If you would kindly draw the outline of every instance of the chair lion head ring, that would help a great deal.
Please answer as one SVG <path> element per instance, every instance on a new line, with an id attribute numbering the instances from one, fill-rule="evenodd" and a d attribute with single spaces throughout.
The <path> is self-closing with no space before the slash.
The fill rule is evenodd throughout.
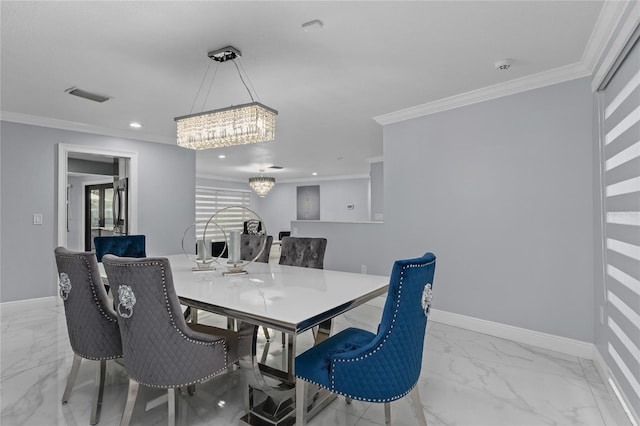
<path id="1" fill-rule="evenodd" d="M 393 266 L 388 293 L 377 334 L 354 328 L 349 328 L 335 335 L 306 351 L 296 358 L 295 373 L 298 380 L 297 398 L 305 398 L 305 381 L 345 397 L 368 402 L 385 403 L 385 424 L 390 424 L 390 402 L 411 394 L 418 421 L 422 424 L 427 425 L 416 384 L 420 374 L 426 326 L 431 302 L 431 295 L 436 259 L 432 253 L 427 253 L 420 258 L 396 261 Z"/>
<path id="2" fill-rule="evenodd" d="M 59 275 L 59 293 L 64 302 L 65 313 L 70 343 L 74 353 L 73 362 L 61 403 L 66 404 L 69 399 L 78 374 L 82 358 L 97 361 L 97 379 L 90 423 L 93 425 L 99 422 L 105 381 L 106 361 L 122 357 L 123 353 L 121 338 L 116 315 L 112 307 L 101 279 L 95 254 L 90 252 L 73 252 L 59 246 L 55 251 L 55 258 Z"/>
<path id="3" fill-rule="evenodd" d="M 200 324 L 186 323 L 175 291 L 170 263 L 166 258 L 127 258 L 106 254 L 102 260 L 113 291 L 124 355 L 123 359 L 129 378 L 128 398 L 121 421 L 122 426 L 128 425 L 131 420 L 140 384 L 168 390 L 168 420 L 170 425 L 175 424 L 180 391 L 175 390 L 183 387 L 187 388 L 222 373 L 242 355 L 248 353 L 251 336 Z"/>

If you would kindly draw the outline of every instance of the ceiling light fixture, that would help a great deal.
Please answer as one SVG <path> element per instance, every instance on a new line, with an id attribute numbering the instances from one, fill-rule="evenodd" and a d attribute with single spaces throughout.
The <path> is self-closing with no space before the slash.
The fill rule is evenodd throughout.
<path id="1" fill-rule="evenodd" d="M 225 159 L 226 157 L 226 155 L 222 154 L 218 155 L 218 158 L 221 159 Z"/>
<path id="2" fill-rule="evenodd" d="M 144 126 L 139 122 L 131 122 L 130 121 L 129 126 L 133 128 L 138 129 L 142 128 Z"/>
<path id="3" fill-rule="evenodd" d="M 241 52 L 236 48 L 229 46 L 224 48 L 208 52 L 208 57 L 219 64 L 223 62 L 231 61 L 235 66 L 239 76 L 251 99 L 251 103 L 242 104 L 214 110 L 177 117 L 174 119 L 177 123 L 177 144 L 182 147 L 198 150 L 269 141 L 273 140 L 275 136 L 275 122 L 276 110 L 255 101 L 235 60 L 241 56 Z M 195 99 L 197 99 L 209 69 L 207 69 Z M 209 87 L 211 89 L 215 75 L 215 71 Z M 245 78 L 249 79 L 245 70 Z"/>
<path id="4" fill-rule="evenodd" d="M 249 178 L 249 185 L 254 191 L 258 196 L 262 198 L 266 196 L 269 192 L 275 185 L 275 178 L 263 176 L 262 175 Z M 261 175 L 265 170 L 260 170 Z"/>

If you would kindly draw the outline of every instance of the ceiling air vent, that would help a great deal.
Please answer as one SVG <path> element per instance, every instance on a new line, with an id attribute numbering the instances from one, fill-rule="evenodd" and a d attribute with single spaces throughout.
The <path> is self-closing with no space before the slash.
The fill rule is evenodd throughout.
<path id="1" fill-rule="evenodd" d="M 110 97 L 104 95 L 93 93 L 73 87 L 64 91 L 67 92 L 66 93 L 96 102 L 102 103 L 110 99 Z"/>
<path id="2" fill-rule="evenodd" d="M 274 166 L 270 166 L 269 169 L 280 170 L 284 168 L 282 166 L 272 165 Z"/>

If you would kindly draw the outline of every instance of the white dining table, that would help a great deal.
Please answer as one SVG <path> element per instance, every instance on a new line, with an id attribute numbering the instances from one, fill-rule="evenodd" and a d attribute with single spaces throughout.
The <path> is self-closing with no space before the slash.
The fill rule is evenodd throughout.
<path id="1" fill-rule="evenodd" d="M 214 263 L 216 269 L 209 271 L 193 271 L 194 263 L 184 254 L 166 256 L 171 266 L 175 289 L 181 303 L 190 307 L 222 315 L 246 325 L 266 327 L 284 332 L 288 335 L 289 362 L 280 378 L 289 383 L 293 396 L 295 383 L 294 361 L 297 335 L 313 327 L 325 325 L 333 318 L 379 296 L 386 294 L 390 277 L 328 270 L 288 266 L 271 263 L 251 263 L 245 266 L 246 275 L 225 275 L 224 259 L 220 259 L 222 265 Z M 250 411 L 242 420 L 249 424 L 291 425 L 295 421 L 295 406 L 270 416 L 262 413 L 250 405 Z M 310 410 L 309 418 L 323 408 L 325 402 Z M 258 373 L 258 368 L 254 351 L 252 368 Z M 320 331 L 316 339 L 317 343 L 324 337 Z M 261 368 L 262 373 L 273 370 L 268 368 Z M 298 425 L 304 421 L 298 415 Z M 324 333 L 330 332 L 325 328 Z"/>

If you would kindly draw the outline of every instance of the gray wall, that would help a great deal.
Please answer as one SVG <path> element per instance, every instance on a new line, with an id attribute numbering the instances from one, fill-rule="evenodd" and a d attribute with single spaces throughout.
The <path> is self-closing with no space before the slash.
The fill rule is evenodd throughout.
<path id="1" fill-rule="evenodd" d="M 362 273 L 362 266 L 366 267 L 366 273 L 377 275 L 389 276 L 391 271 L 391 264 L 383 261 L 383 254 L 387 241 L 384 236 L 383 223 L 333 223 L 306 221 L 292 221 L 292 227 L 297 230 L 296 237 L 323 237 L 327 239 L 327 246 L 324 261 L 324 269 Z"/>
<path id="2" fill-rule="evenodd" d="M 371 189 L 371 220 L 383 220 L 384 208 L 384 163 L 382 162 L 371 163 L 370 175 L 371 183 L 370 181 Z"/>
<path id="3" fill-rule="evenodd" d="M 366 263 L 371 273 L 388 273 L 394 259 L 414 257 L 431 250 L 439 257 L 434 288 L 438 309 L 580 340 L 592 342 L 594 314 L 593 291 L 593 158 L 591 138 L 591 94 L 588 79 L 584 78 L 394 124 L 384 127 L 384 157 L 385 186 L 384 223 L 367 230 L 378 234 L 364 236 L 362 226 L 340 229 L 334 224 L 309 225 L 299 221 L 299 233 L 331 237 L 327 250 L 328 266 L 354 271 Z M 354 250 L 358 259 L 346 265 L 339 263 L 354 256 Z"/>
<path id="4" fill-rule="evenodd" d="M 147 235 L 147 253 L 152 254 L 180 253 L 181 233 L 193 220 L 195 213 L 195 153 L 175 146 L 88 134 L 6 122 L 2 122 L 0 127 L 1 195 L 1 282 L 1 302 L 51 296 L 55 294 L 56 272 L 53 251 L 57 241 L 56 235 L 57 153 L 56 144 L 61 143 L 90 146 L 122 151 L 139 152 L 139 199 L 138 232 Z M 44 223 L 40 227 L 32 224 L 34 213 L 43 213 Z"/>
<path id="5" fill-rule="evenodd" d="M 252 206 L 265 222 L 269 233 L 277 238 L 278 232 L 291 230 L 290 222 L 296 219 L 297 196 L 296 188 L 299 186 L 320 185 L 320 219 L 324 221 L 370 221 L 369 192 L 369 178 L 360 178 L 358 179 L 349 179 L 296 183 L 277 183 L 267 196 L 263 198 L 252 196 Z M 347 210 L 346 206 L 349 202 L 354 204 L 354 210 Z"/>

